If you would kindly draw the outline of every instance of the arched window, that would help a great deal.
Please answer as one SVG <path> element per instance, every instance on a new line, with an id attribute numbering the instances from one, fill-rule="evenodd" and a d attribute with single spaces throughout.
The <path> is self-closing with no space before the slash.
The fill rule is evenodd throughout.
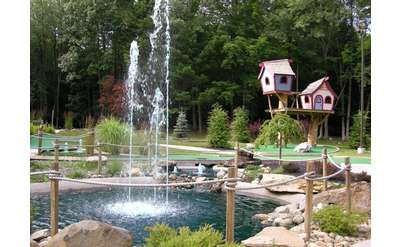
<path id="1" fill-rule="evenodd" d="M 330 96 L 326 96 L 325 99 L 325 103 L 327 104 L 331 104 L 332 102 L 332 100 Z"/>
<path id="2" fill-rule="evenodd" d="M 282 84 L 286 84 L 287 82 L 287 77 L 285 76 L 281 76 L 280 79 L 280 83 Z"/>
<path id="3" fill-rule="evenodd" d="M 265 84 L 268 85 L 270 84 L 268 77 L 265 77 Z"/>
<path id="4" fill-rule="evenodd" d="M 305 96 L 305 103 L 309 103 L 309 96 Z"/>

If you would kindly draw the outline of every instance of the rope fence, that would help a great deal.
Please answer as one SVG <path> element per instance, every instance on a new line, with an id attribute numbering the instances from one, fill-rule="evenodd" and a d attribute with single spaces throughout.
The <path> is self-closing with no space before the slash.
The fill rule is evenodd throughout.
<path id="1" fill-rule="evenodd" d="M 235 191 L 249 190 L 272 187 L 287 184 L 303 179 L 306 183 L 305 221 L 304 225 L 306 234 L 306 240 L 310 240 L 313 202 L 314 181 L 324 181 L 323 191 L 327 190 L 327 181 L 332 178 L 340 174 L 345 173 L 346 199 L 346 212 L 351 213 L 351 166 L 349 157 L 345 157 L 345 163 L 340 165 L 335 162 L 332 157 L 327 151 L 327 148 L 323 148 L 323 151 L 320 157 L 304 160 L 307 164 L 305 173 L 296 177 L 270 184 L 259 185 L 248 187 L 236 187 L 238 181 L 243 181 L 238 175 L 239 152 L 244 151 L 269 160 L 290 162 L 300 160 L 292 160 L 280 159 L 266 156 L 244 149 L 240 149 L 238 143 L 236 144 L 234 166 L 228 167 L 228 177 L 223 179 L 217 179 L 195 182 L 165 183 L 122 183 L 77 179 L 63 177 L 59 171 L 59 153 L 60 145 L 55 142 L 54 147 L 55 157 L 50 171 L 45 171 L 31 172 L 30 175 L 40 175 L 47 174 L 50 181 L 50 206 L 51 210 L 50 225 L 51 235 L 54 236 L 58 231 L 58 187 L 60 181 L 85 184 L 114 187 L 158 188 L 164 188 L 210 184 L 221 183 L 225 183 L 226 195 L 226 243 L 234 243 L 234 217 Z M 323 171 L 321 176 L 317 176 L 312 167 L 313 162 L 322 160 Z M 123 145 L 104 143 L 99 143 L 96 145 L 80 145 L 77 147 L 101 147 L 102 145 L 129 146 Z M 331 174 L 327 174 L 327 167 L 328 161 L 339 170 Z M 102 159 L 102 152 L 99 148 L 98 172 L 101 173 Z"/>

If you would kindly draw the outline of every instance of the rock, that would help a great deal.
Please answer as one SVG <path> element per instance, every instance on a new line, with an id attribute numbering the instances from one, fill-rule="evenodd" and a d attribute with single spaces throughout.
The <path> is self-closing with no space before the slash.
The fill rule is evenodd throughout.
<path id="1" fill-rule="evenodd" d="M 172 180 L 177 180 L 177 175 L 173 174 L 171 174 L 170 176 L 169 174 L 169 179 Z"/>
<path id="2" fill-rule="evenodd" d="M 209 191 L 212 192 L 218 192 L 218 193 L 222 191 L 222 189 L 224 182 L 219 182 L 221 183 L 215 183 L 211 184 Z"/>
<path id="3" fill-rule="evenodd" d="M 327 244 L 321 241 L 317 241 L 316 243 L 315 241 L 316 246 L 321 247 L 327 247 Z"/>
<path id="4" fill-rule="evenodd" d="M 33 240 L 31 238 L 30 240 L 30 247 L 39 247 L 39 244 Z"/>
<path id="5" fill-rule="evenodd" d="M 304 217 L 301 215 L 295 215 L 293 218 L 293 223 L 297 225 L 303 223 L 304 221 Z"/>
<path id="6" fill-rule="evenodd" d="M 218 179 L 222 179 L 225 175 L 227 173 L 223 170 L 219 170 L 216 175 Z"/>
<path id="7" fill-rule="evenodd" d="M 39 243 L 39 247 L 46 247 L 48 243 L 48 242 L 50 239 L 50 237 L 48 238 L 44 241 L 42 241 Z"/>
<path id="8" fill-rule="evenodd" d="M 370 247 L 371 245 L 371 241 L 369 240 L 364 240 L 366 241 L 361 241 L 351 246 L 354 247 Z"/>
<path id="9" fill-rule="evenodd" d="M 262 168 L 264 174 L 270 174 L 271 172 L 271 168 L 268 166 L 264 168 Z"/>
<path id="10" fill-rule="evenodd" d="M 197 177 L 195 180 L 195 182 L 202 182 L 206 180 L 208 178 L 204 177 Z"/>
<path id="11" fill-rule="evenodd" d="M 280 174 L 263 174 L 263 179 L 262 177 L 261 183 L 267 185 L 265 184 L 269 184 L 279 182 L 285 181 L 289 179 L 293 179 L 294 177 L 295 176 Z M 277 187 L 276 185 L 275 187 Z"/>
<path id="12" fill-rule="evenodd" d="M 282 206 L 275 208 L 274 212 L 279 213 L 277 214 L 285 213 L 289 213 L 290 211 L 288 207 L 286 206 Z"/>
<path id="13" fill-rule="evenodd" d="M 268 220 L 268 218 L 269 218 L 267 214 L 257 214 L 253 215 L 252 219 L 254 220 L 258 220 L 263 221 Z"/>
<path id="14" fill-rule="evenodd" d="M 308 152 L 310 151 L 312 147 L 309 143 L 305 142 L 301 143 L 294 148 L 294 151 L 297 152 L 302 152 L 300 153 Z"/>
<path id="15" fill-rule="evenodd" d="M 289 218 L 282 219 L 280 223 L 280 226 L 286 227 L 286 228 L 293 225 L 293 220 L 290 216 Z"/>
<path id="16" fill-rule="evenodd" d="M 65 228 L 57 234 L 50 239 L 46 247 L 94 247 L 92 246 L 101 247 L 117 246 L 122 247 L 132 247 L 132 237 L 128 231 L 124 229 L 100 222 L 91 220 L 85 220 L 71 225 Z"/>
<path id="17" fill-rule="evenodd" d="M 262 225 L 267 225 L 271 224 L 271 222 L 268 218 L 267 220 L 264 220 L 260 222 Z"/>
<path id="18" fill-rule="evenodd" d="M 370 225 L 366 224 L 359 224 L 357 228 L 359 232 L 365 234 L 369 234 L 371 230 L 371 229 Z"/>
<path id="19" fill-rule="evenodd" d="M 270 247 L 274 246 L 285 247 L 305 247 L 305 243 L 303 239 L 299 237 L 296 233 L 289 231 L 282 227 L 266 227 L 260 232 L 254 236 L 247 239 L 241 242 L 244 245 L 248 247 Z"/>
<path id="20" fill-rule="evenodd" d="M 306 247 L 320 247 L 315 243 L 312 243 L 308 244 L 308 246 Z"/>
<path id="21" fill-rule="evenodd" d="M 140 176 L 140 169 L 135 167 L 133 168 L 132 168 L 130 172 L 131 176 Z"/>
<path id="22" fill-rule="evenodd" d="M 371 187 L 369 183 L 363 181 L 361 182 L 353 183 L 352 186 L 352 210 L 362 212 L 370 213 L 371 209 Z M 345 207 L 346 197 L 346 188 L 341 188 L 339 189 L 333 189 L 319 193 L 313 199 L 314 204 L 322 203 L 327 204 L 337 204 Z"/>
<path id="23" fill-rule="evenodd" d="M 36 231 L 31 235 L 30 239 L 35 240 L 33 241 L 39 242 L 43 239 L 44 239 L 50 236 L 50 230 L 48 229 L 44 229 Z"/>
<path id="24" fill-rule="evenodd" d="M 302 223 L 298 225 L 291 228 L 290 231 L 292 231 L 298 233 L 303 233 L 305 232 L 304 227 L 304 223 Z"/>

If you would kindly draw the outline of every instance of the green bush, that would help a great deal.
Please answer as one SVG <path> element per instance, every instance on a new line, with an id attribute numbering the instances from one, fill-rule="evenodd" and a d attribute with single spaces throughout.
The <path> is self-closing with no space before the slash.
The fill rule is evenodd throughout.
<path id="1" fill-rule="evenodd" d="M 43 127 L 42 131 L 45 133 L 49 133 L 54 134 L 55 132 L 55 131 L 54 127 L 48 124 L 44 124 Z M 34 135 L 38 134 L 38 131 L 40 126 L 38 125 L 36 125 L 31 122 L 30 125 L 30 135 Z"/>
<path id="2" fill-rule="evenodd" d="M 104 119 L 97 124 L 96 129 L 96 135 L 97 141 L 101 143 L 105 143 L 121 145 L 126 145 L 128 138 L 128 128 L 122 123 L 113 117 Z M 103 145 L 105 146 L 101 148 L 105 151 L 114 154 L 119 154 L 121 147 L 108 145 Z"/>
<path id="3" fill-rule="evenodd" d="M 73 127 L 73 113 L 69 111 L 69 112 L 64 113 L 64 128 L 67 129 L 72 129 Z"/>
<path id="4" fill-rule="evenodd" d="M 229 139 L 228 116 L 226 112 L 217 104 L 215 105 L 214 105 L 209 117 L 208 122 L 208 131 L 207 136 L 208 142 L 211 147 L 224 148 L 228 148 L 229 146 Z"/>
<path id="5" fill-rule="evenodd" d="M 183 138 L 187 137 L 187 133 L 189 132 L 188 123 L 185 112 L 181 111 L 178 116 L 176 124 L 174 127 L 174 134 L 176 138 Z"/>
<path id="6" fill-rule="evenodd" d="M 322 231 L 330 233 L 335 233 L 344 236 L 350 236 L 355 234 L 357 230 L 357 225 L 365 221 L 368 217 L 364 214 L 360 214 L 356 213 L 347 214 L 343 208 L 339 206 L 335 205 L 330 205 L 326 207 L 313 214 L 313 219 L 320 227 Z"/>
<path id="7" fill-rule="evenodd" d="M 123 167 L 121 162 L 117 161 L 112 161 L 110 165 L 108 165 L 106 169 L 106 173 L 112 176 L 121 172 L 122 168 Z"/>
<path id="8" fill-rule="evenodd" d="M 361 112 L 359 112 L 353 116 L 353 123 L 350 129 L 349 144 L 350 148 L 358 148 L 360 144 L 361 124 Z M 368 115 L 367 113 L 364 113 L 364 121 L 365 127 L 364 125 L 363 139 L 363 143 L 365 148 L 371 147 L 370 146 L 371 141 L 370 137 L 369 132 L 370 129 Z"/>
<path id="9" fill-rule="evenodd" d="M 283 166 L 279 166 L 277 167 L 272 169 L 271 172 L 273 174 L 281 174 L 285 173 L 285 170 Z"/>
<path id="10" fill-rule="evenodd" d="M 239 107 L 234 110 L 234 114 L 232 123 L 231 124 L 231 133 L 232 139 L 233 141 L 242 142 L 248 142 L 250 138 L 250 132 L 248 126 L 249 119 L 247 109 L 246 111 L 243 107 Z"/>
<path id="11" fill-rule="evenodd" d="M 85 177 L 85 173 L 81 170 L 79 169 L 75 169 L 70 173 L 69 173 L 67 177 L 74 179 L 80 179 Z"/>
<path id="12" fill-rule="evenodd" d="M 257 178 L 260 173 L 262 173 L 262 168 L 258 167 L 260 166 L 253 165 L 249 165 L 245 168 L 244 173 L 244 175 L 248 176 L 251 180 L 252 181 Z"/>
<path id="13" fill-rule="evenodd" d="M 78 162 L 76 165 L 76 167 L 82 170 L 87 171 L 92 171 L 97 170 L 98 166 L 98 163 L 96 162 Z"/>
<path id="14" fill-rule="evenodd" d="M 242 246 L 237 244 L 224 244 L 223 235 L 218 231 L 214 229 L 209 225 L 202 226 L 196 231 L 192 231 L 187 227 L 181 227 L 176 230 L 164 224 L 158 224 L 152 227 L 148 227 L 145 229 L 149 232 L 149 236 L 145 240 L 146 242 L 145 247 L 192 247 L 196 246 L 213 247 L 237 247 Z"/>
<path id="15" fill-rule="evenodd" d="M 285 114 L 277 114 L 270 120 L 266 120 L 263 124 L 260 133 L 256 139 L 255 144 L 257 147 L 262 145 L 273 144 L 277 143 L 278 135 L 281 132 L 283 136 L 282 140 L 285 145 L 290 141 L 295 142 L 303 136 L 301 131 L 301 127 L 300 123 L 296 120 Z"/>

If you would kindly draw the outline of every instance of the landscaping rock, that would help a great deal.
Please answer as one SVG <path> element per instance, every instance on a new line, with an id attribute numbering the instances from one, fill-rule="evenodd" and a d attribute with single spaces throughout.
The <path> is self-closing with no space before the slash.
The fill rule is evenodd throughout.
<path id="1" fill-rule="evenodd" d="M 128 231 L 124 229 L 100 222 L 91 220 L 85 220 L 71 225 L 65 228 L 49 240 L 46 247 L 107 247 L 111 246 L 126 247 L 132 247 L 132 237 Z"/>
<path id="2" fill-rule="evenodd" d="M 32 234 L 31 235 L 30 239 L 35 240 L 33 241 L 39 242 L 43 239 L 44 239 L 50 236 L 50 230 L 48 229 L 44 229 L 36 231 Z"/>
<path id="3" fill-rule="evenodd" d="M 274 212 L 279 214 L 284 213 L 289 213 L 290 211 L 289 207 L 285 206 L 281 206 L 276 208 L 275 208 Z"/>
<path id="4" fill-rule="evenodd" d="M 219 170 L 216 175 L 218 179 L 220 179 L 224 178 L 224 177 L 226 174 L 227 173 L 223 170 Z"/>
<path id="5" fill-rule="evenodd" d="M 363 181 L 356 183 L 352 184 L 352 210 L 361 212 L 365 212 L 370 213 L 371 209 L 371 187 L 369 183 Z M 341 188 L 339 189 L 334 189 L 319 193 L 314 197 L 313 201 L 315 205 L 319 203 L 330 204 L 336 204 L 340 205 L 344 207 L 346 200 L 346 188 Z"/>
<path id="6" fill-rule="evenodd" d="M 134 168 L 136 167 L 132 168 L 130 174 L 131 172 L 131 176 L 140 176 L 140 169 L 138 168 Z"/>
<path id="7" fill-rule="evenodd" d="M 364 240 L 366 241 L 361 241 L 351 246 L 352 247 L 370 247 L 371 245 L 371 241 L 369 240 Z"/>
<path id="8" fill-rule="evenodd" d="M 305 247 L 305 243 L 303 239 L 300 238 L 297 234 L 286 229 L 282 227 L 266 227 L 260 232 L 254 236 L 247 239 L 241 242 L 244 245 L 248 247 L 270 247 L 274 246 L 285 247 Z"/>
<path id="9" fill-rule="evenodd" d="M 177 180 L 178 177 L 176 176 L 178 175 L 172 174 L 170 176 L 169 174 L 169 179 L 174 181 Z"/>
<path id="10" fill-rule="evenodd" d="M 310 151 L 312 147 L 309 143 L 305 142 L 301 143 L 294 148 L 294 151 L 297 152 L 302 152 L 300 153 L 308 152 Z"/>
<path id="11" fill-rule="evenodd" d="M 267 214 L 255 214 L 252 218 L 253 220 L 257 220 L 264 221 L 269 219 L 267 218 L 269 218 Z"/>
<path id="12" fill-rule="evenodd" d="M 290 175 L 276 174 L 263 174 L 263 177 L 261 181 L 259 182 L 262 184 L 268 184 L 285 181 L 293 178 L 295 177 Z M 276 185 L 275 187 L 277 187 Z"/>
<path id="13" fill-rule="evenodd" d="M 208 178 L 204 177 L 197 177 L 195 180 L 195 182 L 202 182 L 206 180 Z"/>
<path id="14" fill-rule="evenodd" d="M 30 247 L 39 247 L 39 244 L 33 240 L 31 238 L 30 240 Z"/>
<path id="15" fill-rule="evenodd" d="M 297 225 L 303 223 L 304 221 L 304 217 L 301 215 L 295 215 L 293 218 L 293 223 Z"/>

